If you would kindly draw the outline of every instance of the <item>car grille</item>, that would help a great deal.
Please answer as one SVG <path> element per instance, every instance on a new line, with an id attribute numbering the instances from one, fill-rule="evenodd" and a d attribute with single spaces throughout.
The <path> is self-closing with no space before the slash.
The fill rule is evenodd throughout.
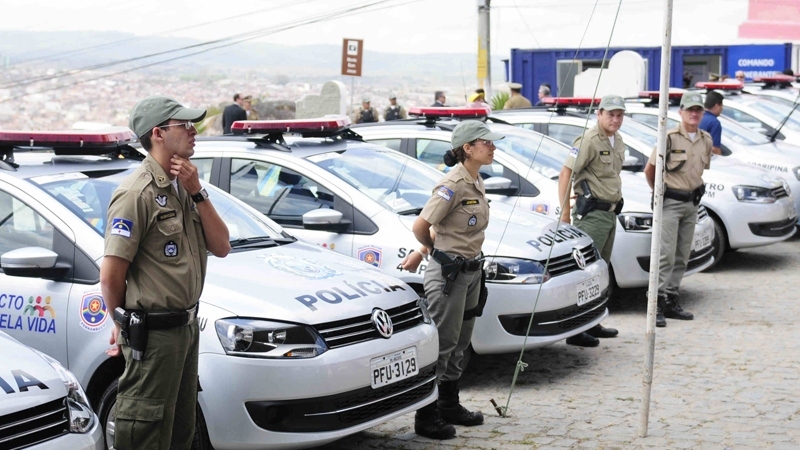
<path id="1" fill-rule="evenodd" d="M 698 222 L 708 217 L 708 213 L 705 207 L 699 205 L 697 215 Z"/>
<path id="2" fill-rule="evenodd" d="M 340 430 L 383 417 L 420 401 L 432 394 L 436 386 L 435 370 L 437 365 L 433 363 L 421 369 L 416 376 L 393 384 L 376 389 L 368 387 L 340 394 L 318 398 L 286 401 L 252 401 L 244 403 L 252 420 L 261 428 L 277 432 L 310 433 Z"/>
<path id="3" fill-rule="evenodd" d="M 787 236 L 794 232 L 796 221 L 794 218 L 789 218 L 784 220 L 772 222 L 760 223 L 748 223 L 748 227 L 753 234 L 757 236 L 768 237 L 780 237 Z"/>
<path id="4" fill-rule="evenodd" d="M 786 197 L 788 197 L 788 193 L 784 187 L 778 187 L 780 188 L 775 188 L 771 190 L 772 194 L 774 195 L 776 199 L 780 199 Z"/>
<path id="5" fill-rule="evenodd" d="M 20 411 L 0 417 L 0 448 L 10 450 L 25 448 L 60 436 L 68 433 L 68 414 L 64 397 L 38 406 Z"/>
<path id="6" fill-rule="evenodd" d="M 583 305 L 573 305 L 557 310 L 538 312 L 534 314 L 534 320 L 530 330 L 529 336 L 545 337 L 558 335 L 579 327 L 590 322 L 605 313 L 605 305 L 608 300 L 608 288 L 602 292 L 600 297 Z M 531 314 L 513 314 L 509 315 L 500 315 L 498 318 L 505 331 L 516 336 L 525 336 L 531 319 Z"/>
<path id="7" fill-rule="evenodd" d="M 380 338 L 370 313 L 362 316 L 314 325 L 316 329 L 325 340 L 329 348 L 336 348 Z M 393 334 L 415 327 L 422 323 L 424 319 L 418 303 L 414 301 L 407 304 L 386 310 L 391 317 L 393 328 Z"/>
<path id="8" fill-rule="evenodd" d="M 551 258 L 548 268 L 548 272 L 552 278 L 553 277 L 565 274 L 580 269 L 577 263 L 573 257 L 571 252 L 567 254 L 562 256 Z M 580 249 L 585 259 L 587 266 L 592 263 L 598 260 L 598 255 L 593 243 L 587 246 Z M 544 265 L 546 261 L 539 261 Z"/>

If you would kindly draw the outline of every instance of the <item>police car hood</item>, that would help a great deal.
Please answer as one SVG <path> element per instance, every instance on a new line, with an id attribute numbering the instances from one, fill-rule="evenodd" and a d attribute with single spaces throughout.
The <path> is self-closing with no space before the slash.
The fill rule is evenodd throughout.
<path id="1" fill-rule="evenodd" d="M 0 394 L 3 396 L 0 402 L 0 416 L 36 406 L 54 400 L 65 397 L 67 393 L 66 386 L 54 368 L 37 353 L 28 347 L 0 331 L 0 377 L 5 391 L 11 390 L 14 392 Z"/>
<path id="2" fill-rule="evenodd" d="M 223 259 L 210 257 L 201 303 L 209 303 L 243 317 L 263 318 L 309 324 L 333 321 L 371 313 L 374 307 L 387 309 L 415 301 L 418 297 L 410 286 L 368 264 L 321 247 L 301 242 L 296 242 L 272 248 L 233 252 Z"/>
<path id="3" fill-rule="evenodd" d="M 743 161 L 732 156 L 725 157 L 717 155 L 712 155 L 712 159 L 710 165 L 712 169 L 704 171 L 703 179 L 706 184 L 712 183 L 730 185 L 744 185 L 762 187 L 766 187 L 771 189 L 783 186 L 782 181 L 765 169 L 754 165 L 748 164 Z"/>
<path id="4" fill-rule="evenodd" d="M 735 153 L 735 157 L 770 170 L 785 172 L 791 172 L 794 167 L 800 166 L 800 147 L 781 141 L 777 141 L 751 146 L 742 146 L 743 151 Z"/>
<path id="5" fill-rule="evenodd" d="M 490 202 L 490 218 L 488 227 L 485 233 L 485 239 L 482 249 L 486 256 L 498 256 L 515 257 L 539 260 L 545 260 L 550 253 L 550 247 L 554 245 L 552 257 L 570 254 L 575 247 L 584 247 L 592 243 L 591 238 L 586 234 L 573 226 L 558 222 L 554 218 L 535 213 L 498 201 Z M 399 216 L 404 225 L 410 230 L 416 217 L 406 216 Z"/>

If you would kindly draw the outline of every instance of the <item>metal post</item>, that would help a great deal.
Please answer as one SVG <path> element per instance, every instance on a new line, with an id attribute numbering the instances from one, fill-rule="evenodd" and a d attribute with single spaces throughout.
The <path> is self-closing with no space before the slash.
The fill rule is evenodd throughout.
<path id="1" fill-rule="evenodd" d="M 491 53 L 490 48 L 490 4 L 491 0 L 478 0 L 478 47 L 477 70 L 478 85 L 485 90 L 485 97 L 487 102 L 491 104 L 491 70 L 490 57 Z"/>
<path id="2" fill-rule="evenodd" d="M 673 0 L 665 0 L 664 31 L 661 59 L 659 114 L 654 194 L 654 217 L 653 221 L 648 292 L 644 371 L 642 383 L 642 398 L 639 433 L 639 437 L 645 437 L 647 433 L 653 375 L 654 350 L 655 338 L 655 322 L 658 288 L 659 258 L 660 253 L 663 210 L 663 181 L 664 161 L 666 145 L 666 133 L 667 115 L 671 62 L 671 43 Z"/>
<path id="3" fill-rule="evenodd" d="M 356 119 L 354 107 L 354 83 L 355 77 L 351 75 L 351 105 L 350 103 L 351 108 L 351 112 L 350 117 L 352 117 L 354 121 Z"/>

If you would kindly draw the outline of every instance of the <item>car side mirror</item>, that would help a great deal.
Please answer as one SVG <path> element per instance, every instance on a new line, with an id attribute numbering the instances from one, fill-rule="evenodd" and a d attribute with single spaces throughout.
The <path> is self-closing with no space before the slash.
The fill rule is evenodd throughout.
<path id="1" fill-rule="evenodd" d="M 492 177 L 484 180 L 484 185 L 486 194 L 491 194 L 509 196 L 516 195 L 519 189 L 517 186 L 512 186 L 510 179 L 503 177 Z"/>
<path id="2" fill-rule="evenodd" d="M 71 268 L 69 264 L 57 262 L 58 254 L 50 250 L 40 247 L 24 247 L 7 252 L 0 256 L 0 267 L 6 275 L 11 276 L 59 280 L 65 277 Z"/>
<path id="3" fill-rule="evenodd" d="M 306 212 L 302 217 L 303 224 L 304 228 L 311 230 L 342 232 L 347 230 L 350 226 L 351 222 L 343 219 L 343 214 L 335 209 L 321 208 Z"/>
<path id="4" fill-rule="evenodd" d="M 628 171 L 637 172 L 643 169 L 642 165 L 636 157 L 628 155 L 624 159 L 622 169 Z"/>

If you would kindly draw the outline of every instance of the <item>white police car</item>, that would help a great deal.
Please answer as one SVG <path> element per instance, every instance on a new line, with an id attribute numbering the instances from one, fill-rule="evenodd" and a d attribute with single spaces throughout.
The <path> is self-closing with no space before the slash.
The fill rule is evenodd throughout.
<path id="1" fill-rule="evenodd" d="M 417 409 L 436 399 L 435 366 L 438 355 L 438 335 L 418 294 L 398 279 L 361 262 L 299 241 L 261 214 L 209 185 L 215 207 L 230 230 L 232 251 L 225 259 L 209 258 L 205 286 L 200 300 L 199 411 L 195 448 L 296 448 L 321 445 Z M 123 370 L 123 359 L 106 357 L 112 319 L 98 285 L 108 202 L 118 183 L 139 166 L 139 161 L 101 156 L 68 156 L 78 154 L 137 153 L 124 145 L 134 135 L 127 129 L 112 132 L 69 132 L 49 133 L 0 131 L 0 149 L 16 151 L 17 169 L 6 156 L 0 170 L 0 329 L 61 362 L 77 375 L 100 416 L 109 446 L 113 445 L 116 380 Z M 39 145 L 55 149 L 56 154 L 24 153 L 20 151 Z"/>
<path id="2" fill-rule="evenodd" d="M 493 190 L 487 187 L 487 194 L 490 198 L 522 209 L 542 213 L 558 221 L 561 216 L 557 179 L 570 150 L 569 146 L 536 132 L 489 119 L 486 124 L 492 131 L 505 135 L 504 139 L 495 142 L 494 162 L 481 168 L 481 175 L 488 180 L 508 179 L 512 188 L 503 188 L 504 194 L 491 194 Z M 390 147 L 417 159 L 439 170 L 447 170 L 442 161 L 444 153 L 451 148 L 450 142 L 451 132 L 459 122 L 442 119 L 449 118 L 469 118 L 486 119 L 486 111 L 467 108 L 410 108 L 409 114 L 422 117 L 420 119 L 355 125 L 351 128 L 369 142 Z M 652 213 L 649 199 L 640 198 L 637 192 L 649 190 L 645 180 L 632 176 L 623 178 L 623 191 L 625 205 L 616 227 L 615 248 L 610 261 L 610 274 L 617 286 L 627 288 L 647 286 L 649 277 Z M 711 243 L 713 238 L 713 224 L 707 215 L 701 215 L 696 228 L 693 250 L 688 265 L 687 276 L 702 270 L 713 263 Z"/>
<path id="3" fill-rule="evenodd" d="M 710 169 L 704 172 L 703 178 L 706 183 L 706 193 L 701 202 L 714 224 L 713 244 L 714 248 L 714 265 L 718 264 L 726 250 L 766 245 L 787 239 L 795 233 L 795 223 L 797 219 L 794 203 L 785 183 L 761 168 L 713 155 Z M 585 113 L 564 111 L 557 112 L 529 110 L 498 113 L 497 116 L 511 123 L 529 126 L 543 133 L 548 134 L 565 143 L 571 143 L 583 130 L 585 126 L 595 126 L 594 118 L 587 122 Z M 626 120 L 619 131 L 623 137 L 628 154 L 640 160 L 637 169 L 643 168 L 656 144 L 657 130 L 634 120 Z M 575 104 L 585 99 L 569 99 Z M 553 99 L 561 104 L 566 99 Z M 637 172 L 637 176 L 644 178 L 643 172 Z"/>
<path id="4" fill-rule="evenodd" d="M 752 83 L 748 83 L 744 85 L 743 91 L 751 94 L 764 96 L 776 102 L 792 108 L 796 103 L 800 102 L 800 91 L 796 86 L 796 77 L 785 75 L 776 75 L 768 77 L 758 77 L 754 78 Z"/>
<path id="5" fill-rule="evenodd" d="M 102 429 L 80 384 L 73 374 L 53 358 L 22 344 L 0 330 L 0 392 L 0 426 L 0 448 L 7 450 L 27 449 L 36 450 L 98 450 L 104 447 Z M 0 305 L 6 303 L 0 300 Z"/>
<path id="6" fill-rule="evenodd" d="M 419 162 L 388 148 L 365 143 L 348 126 L 349 120 L 337 118 L 316 120 L 246 121 L 233 123 L 233 133 L 249 131 L 251 136 L 199 138 L 193 159 L 206 180 L 223 188 L 285 227 L 297 236 L 322 247 L 353 256 L 400 278 L 422 293 L 423 263 L 415 274 L 397 268 L 410 250 L 420 248 L 410 229 L 443 174 Z M 606 264 L 598 257 L 590 238 L 580 230 L 499 202 L 491 202 L 491 216 L 483 248 L 486 258 L 488 302 L 482 316 L 477 319 L 471 344 L 477 353 L 497 353 L 548 345 L 592 327 L 605 317 L 609 282 Z M 333 301 L 329 295 L 312 295 L 304 298 L 310 310 Z M 526 340 L 527 328 L 534 310 L 533 326 Z"/>

